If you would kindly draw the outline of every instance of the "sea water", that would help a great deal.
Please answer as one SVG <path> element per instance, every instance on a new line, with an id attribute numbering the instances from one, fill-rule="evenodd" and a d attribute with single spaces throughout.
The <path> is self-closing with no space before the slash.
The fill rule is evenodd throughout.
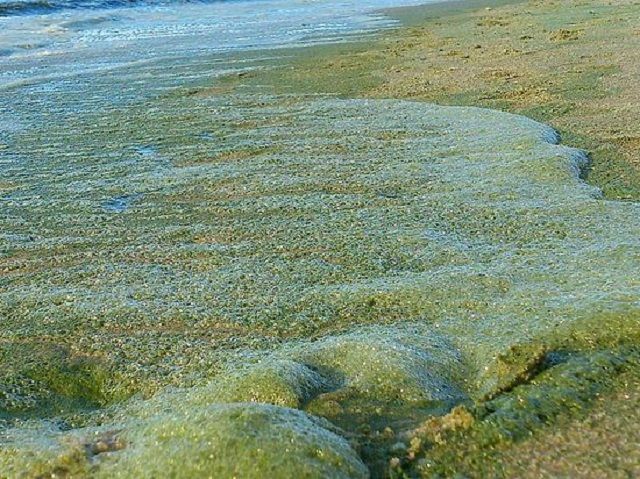
<path id="1" fill-rule="evenodd" d="M 4 1 L 0 2 L 0 86 L 5 88 L 19 82 L 49 84 L 48 88 L 53 88 L 56 81 L 87 72 L 116 74 L 114 69 L 125 65 L 152 64 L 160 60 L 191 61 L 204 54 L 242 49 L 272 48 L 311 44 L 318 42 L 343 41 L 350 35 L 359 34 L 394 25 L 393 21 L 378 11 L 384 8 L 418 1 L 371 0 L 366 2 L 329 0 L 309 1 L 305 0 L 211 1 L 202 2 L 180 1 Z M 184 72 L 183 80 L 190 77 L 190 72 Z"/>

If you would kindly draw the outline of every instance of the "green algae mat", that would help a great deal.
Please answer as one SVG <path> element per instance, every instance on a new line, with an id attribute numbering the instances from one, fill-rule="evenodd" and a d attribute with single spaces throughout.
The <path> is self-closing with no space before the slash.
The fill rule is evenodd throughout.
<path id="1" fill-rule="evenodd" d="M 637 371 L 640 307 L 640 204 L 607 200 L 580 178 L 588 159 L 583 152 L 562 146 L 554 130 L 524 117 L 484 109 L 440 106 L 393 100 L 337 100 L 319 96 L 250 95 L 178 89 L 153 100 L 14 131 L 1 153 L 0 194 L 0 477 L 289 477 L 454 476 L 458 462 L 524 438 L 560 418 L 580 415 L 600 393 L 615 386 L 618 375 Z"/>

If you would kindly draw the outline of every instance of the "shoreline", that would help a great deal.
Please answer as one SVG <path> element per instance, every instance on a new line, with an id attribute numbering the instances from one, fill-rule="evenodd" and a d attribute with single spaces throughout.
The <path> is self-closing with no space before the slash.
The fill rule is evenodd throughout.
<path id="1" fill-rule="evenodd" d="M 639 415 L 629 402 L 640 398 L 640 330 L 638 326 L 638 204 L 632 201 L 635 176 L 603 198 L 577 174 L 584 157 L 568 143 L 594 152 L 595 172 L 620 172 L 622 158 L 597 148 L 599 137 L 582 137 L 567 126 L 602 128 L 602 122 L 635 117 L 633 106 L 614 117 L 599 115 L 611 101 L 629 100 L 629 89 L 598 89 L 621 72 L 591 57 L 589 66 L 564 65 L 571 82 L 555 74 L 570 52 L 592 49 L 590 37 L 570 17 L 581 12 L 591 22 L 594 16 L 581 4 L 557 17 L 557 2 L 518 3 L 478 1 L 404 8 L 395 13 L 412 22 L 361 41 L 280 50 L 279 60 L 267 58 L 258 51 L 212 55 L 196 63 L 205 71 L 208 59 L 251 58 L 254 69 L 211 79 L 199 76 L 152 98 L 36 128 L 8 146 L 39 160 L 39 179 L 22 172 L 23 184 L 7 183 L 5 229 L 15 233 L 3 243 L 4 280 L 9 287 L 0 304 L 7 321 L 0 352 L 11 361 L 0 384 L 1 418 L 14 450 L 0 448 L 0 468 L 31 468 L 34 476 L 54 471 L 87 477 L 121 477 L 217 471 L 220 476 L 274 469 L 319 476 L 372 477 L 494 476 L 525 477 L 585 471 L 605 476 L 611 467 L 632 475 Z M 603 5 L 592 32 L 621 32 L 606 22 L 613 14 Z M 547 122 L 562 132 L 566 142 L 558 146 Z M 132 78 L 153 86 L 150 75 Z M 612 443 L 623 453 L 607 453 Z"/>
<path id="2" fill-rule="evenodd" d="M 618 7 L 626 20 L 620 26 L 610 27 L 607 19 L 616 13 L 594 1 L 595 14 L 591 14 L 589 5 L 554 4 L 543 2 L 535 6 L 525 6 L 521 1 L 499 0 L 478 0 L 470 5 L 466 2 L 448 2 L 387 10 L 388 14 L 403 22 L 404 26 L 380 32 L 374 39 L 343 45 L 326 45 L 305 49 L 305 54 L 291 65 L 289 74 L 273 75 L 272 86 L 278 81 L 295 85 L 290 90 L 315 91 L 345 97 L 408 99 L 446 105 L 480 106 L 521 114 L 551 125 L 561 134 L 564 143 L 589 152 L 593 164 L 584 172 L 588 183 L 601 188 L 606 198 L 627 201 L 640 200 L 640 158 L 637 153 L 640 131 L 633 126 L 640 113 L 634 105 L 637 97 L 632 79 L 636 75 L 635 44 L 639 38 L 630 13 L 635 7 L 629 1 Z M 456 74 L 466 69 L 473 79 Z M 519 10 L 538 13 L 529 15 L 518 15 Z M 454 23 L 444 24 L 439 17 Z M 504 20 L 511 14 L 516 20 Z"/>

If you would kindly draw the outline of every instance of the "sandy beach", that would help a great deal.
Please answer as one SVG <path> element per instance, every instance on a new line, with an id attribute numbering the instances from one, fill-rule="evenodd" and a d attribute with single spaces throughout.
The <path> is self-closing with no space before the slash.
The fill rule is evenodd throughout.
<path id="1" fill-rule="evenodd" d="M 398 25 L 376 16 L 358 22 L 386 26 L 383 30 L 336 43 L 264 50 L 212 52 L 131 62 L 108 73 L 82 73 L 51 83 L 41 79 L 1 90 L 0 193 L 3 203 L 0 243 L 0 478 L 29 477 L 346 477 L 633 477 L 639 474 L 640 412 L 640 213 L 639 98 L 640 6 L 633 2 L 539 0 L 526 2 L 477 0 L 384 10 Z"/>
<path id="2" fill-rule="evenodd" d="M 406 27 L 382 38 L 376 43 L 338 52 L 318 51 L 297 64 L 295 72 L 286 72 L 294 82 L 297 78 L 311 90 L 350 96 L 411 99 L 442 104 L 480 106 L 518 113 L 552 125 L 560 132 L 565 143 L 588 151 L 593 161 L 586 180 L 601 188 L 608 199 L 638 200 L 640 179 L 637 141 L 638 93 L 633 80 L 638 74 L 635 54 L 640 40 L 637 6 L 630 0 L 610 4 L 606 2 L 503 2 L 479 1 L 474 2 L 446 2 L 435 6 L 402 8 L 390 11 L 391 16 L 402 20 Z"/>

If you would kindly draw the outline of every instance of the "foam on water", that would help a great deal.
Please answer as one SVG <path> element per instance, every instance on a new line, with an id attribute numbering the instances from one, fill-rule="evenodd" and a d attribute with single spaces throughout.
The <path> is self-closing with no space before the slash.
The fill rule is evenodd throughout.
<path id="1" fill-rule="evenodd" d="M 257 1 L 193 2 L 142 2 L 137 6 L 124 8 L 117 2 L 83 8 L 81 3 L 67 2 L 75 8 L 47 14 L 0 18 L 0 85 L 15 85 L 19 81 L 51 81 L 59 77 L 67 77 L 75 72 L 104 71 L 116 66 L 163 57 L 192 58 L 196 55 L 222 51 L 302 45 L 319 42 L 342 41 L 351 34 L 392 26 L 394 22 L 375 11 L 398 3 L 391 0 L 371 0 L 364 3 L 351 0 L 324 0 L 319 2 L 272 0 Z M 403 4 L 417 3 L 417 0 L 405 0 Z"/>

